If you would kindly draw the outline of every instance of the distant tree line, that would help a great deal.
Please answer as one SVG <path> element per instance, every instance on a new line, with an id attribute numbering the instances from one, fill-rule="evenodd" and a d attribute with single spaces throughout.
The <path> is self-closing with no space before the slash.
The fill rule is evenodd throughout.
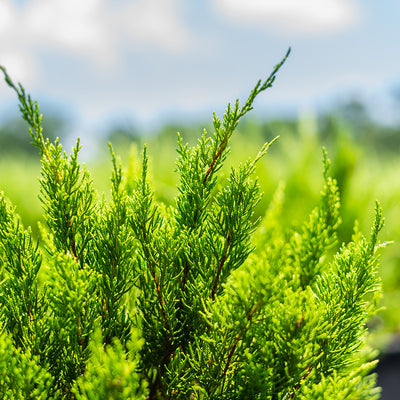
<path id="1" fill-rule="evenodd" d="M 360 145 L 375 149 L 377 151 L 385 151 L 397 154 L 400 146 L 400 119 L 389 124 L 378 121 L 372 117 L 366 104 L 354 97 L 338 104 L 327 111 L 317 113 L 317 133 L 322 142 L 334 141 L 345 132 Z M 27 123 L 16 116 L 0 122 L 0 154 L 13 154 L 18 153 L 35 155 L 35 151 L 26 138 Z M 252 128 L 256 127 L 263 137 L 267 139 L 283 128 L 286 133 L 298 134 L 298 118 L 292 116 L 261 120 L 249 119 L 241 124 L 242 130 L 247 132 Z M 126 148 L 127 144 L 141 141 L 145 135 L 135 126 L 134 122 L 122 123 L 113 126 L 99 136 L 99 140 L 111 141 L 116 147 Z M 197 121 L 187 125 L 167 123 L 155 132 L 151 132 L 150 136 L 168 140 L 178 132 L 184 132 L 185 139 L 190 142 L 195 140 L 204 127 L 209 128 L 207 124 L 203 124 Z M 51 140 L 57 137 L 65 140 L 67 129 L 67 123 L 66 119 L 54 113 L 46 112 L 46 116 L 43 121 L 44 131 Z"/>

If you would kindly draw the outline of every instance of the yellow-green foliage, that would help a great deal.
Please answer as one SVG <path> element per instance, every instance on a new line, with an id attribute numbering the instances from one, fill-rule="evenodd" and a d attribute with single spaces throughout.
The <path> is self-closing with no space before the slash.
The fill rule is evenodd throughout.
<path id="1" fill-rule="evenodd" d="M 0 314 L 1 390 L 10 398 L 100 399 L 201 400 L 264 399 L 346 399 L 376 399 L 375 376 L 370 374 L 376 354 L 369 347 L 366 325 L 376 313 L 380 294 L 377 251 L 381 245 L 376 237 L 383 227 L 382 209 L 375 203 L 375 217 L 368 239 L 357 229 L 349 240 L 337 247 L 337 235 L 341 220 L 339 186 L 329 172 L 330 163 L 324 149 L 320 168 L 310 171 L 311 144 L 291 162 L 299 162 L 293 180 L 275 191 L 264 218 L 260 218 L 261 187 L 255 174 L 273 140 L 268 140 L 249 158 L 225 170 L 231 139 L 241 118 L 251 110 L 256 96 L 271 86 L 287 55 L 264 82 L 259 81 L 244 104 L 229 104 L 223 118 L 213 117 L 213 134 L 204 133 L 194 146 L 189 146 L 178 136 L 176 196 L 168 202 L 152 192 L 158 178 L 149 179 L 149 159 L 145 145 L 140 168 L 130 165 L 125 173 L 112 148 L 111 196 L 103 198 L 97 194 L 88 171 L 78 162 L 79 140 L 69 156 L 58 140 L 52 142 L 44 137 L 39 107 L 20 85 L 16 86 L 3 68 L 6 81 L 17 93 L 23 118 L 29 123 L 31 137 L 41 156 L 40 196 L 45 225 L 40 225 L 40 242 L 36 242 L 30 229 L 25 229 L 10 202 L 0 194 Z M 299 209 L 297 189 L 307 182 L 306 173 L 313 173 L 312 190 L 318 185 L 322 190 L 304 222 L 288 224 L 286 211 Z M 288 204 L 285 200 L 285 192 L 292 193 Z M 38 381 L 32 384 L 33 373 Z"/>

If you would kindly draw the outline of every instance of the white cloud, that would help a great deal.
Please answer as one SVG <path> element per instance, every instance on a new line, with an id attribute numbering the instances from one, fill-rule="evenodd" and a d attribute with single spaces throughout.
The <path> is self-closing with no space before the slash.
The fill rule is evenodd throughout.
<path id="1" fill-rule="evenodd" d="M 245 0 L 216 0 L 215 4 L 216 8 L 220 14 L 231 19 L 245 23 L 257 23 L 269 29 L 274 28 L 287 33 L 301 33 L 310 34 L 336 31 L 352 25 L 356 22 L 358 14 L 356 4 L 351 0 Z"/>
<path id="2" fill-rule="evenodd" d="M 108 39 L 107 31 L 101 13 L 106 7 L 104 0 L 87 0 L 83 1 L 79 0 L 60 1 L 48 0 L 37 0 L 28 4 L 24 11 L 24 15 L 26 35 L 32 35 L 36 44 L 45 47 L 49 47 L 53 46 L 58 47 L 63 51 L 74 53 L 85 53 L 91 56 L 98 56 L 102 57 L 102 48 L 111 46 Z"/>
<path id="3" fill-rule="evenodd" d="M 120 23 L 127 35 L 127 39 L 130 39 L 145 45 L 151 44 L 160 46 L 173 51 L 183 51 L 187 49 L 189 41 L 190 34 L 181 21 L 179 17 L 179 5 L 180 1 L 174 0 L 140 0 L 132 2 L 124 8 L 120 10 L 118 17 Z"/>
<path id="4" fill-rule="evenodd" d="M 2 52 L 0 60 L 0 64 L 6 67 L 7 71 L 12 77 L 15 82 L 22 82 L 26 85 L 29 85 L 36 80 L 39 73 L 39 66 L 36 59 L 31 54 L 27 53 L 20 53 L 10 50 L 6 50 Z M 2 78 L 1 74 L 0 78 Z"/>
<path id="5" fill-rule="evenodd" d="M 154 46 L 171 51 L 184 51 L 187 47 L 189 34 L 179 17 L 179 0 L 110 0 L 35 0 L 18 6 L 11 0 L 0 0 L 0 7 L 0 63 L 17 71 L 13 76 L 20 77 L 27 83 L 27 78 L 34 79 L 41 70 L 40 54 L 43 50 L 60 53 L 66 57 L 76 57 L 94 64 L 96 68 L 114 68 L 124 56 L 127 46 L 146 46 L 150 43 Z"/>
<path id="6" fill-rule="evenodd" d="M 12 27 L 11 25 L 15 18 L 14 12 L 14 8 L 9 0 L 5 0 L 2 2 L 0 2 L 0 34 L 3 38 L 5 33 Z"/>

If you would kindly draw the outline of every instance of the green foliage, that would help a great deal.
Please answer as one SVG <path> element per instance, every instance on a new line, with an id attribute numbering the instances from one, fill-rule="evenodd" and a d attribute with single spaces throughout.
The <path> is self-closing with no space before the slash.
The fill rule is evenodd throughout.
<path id="1" fill-rule="evenodd" d="M 0 260 L 2 264 L 1 276 L 2 282 L 0 296 L 2 307 L 0 318 L 7 330 L 15 335 L 15 343 L 22 348 L 29 349 L 33 346 L 36 350 L 37 340 L 41 338 L 38 334 L 41 329 L 41 319 L 37 320 L 34 316 L 39 315 L 44 316 L 44 306 L 41 295 L 38 291 L 37 282 L 37 275 L 42 262 L 42 258 L 37 245 L 33 241 L 30 230 L 24 230 L 18 218 L 14 215 L 14 211 L 0 192 Z"/>
<path id="2" fill-rule="evenodd" d="M 347 398 L 376 399 L 375 378 L 369 375 L 375 355 L 368 347 L 366 325 L 375 312 L 381 284 L 377 275 L 377 235 L 382 228 L 382 211 L 377 203 L 370 240 L 358 232 L 333 255 L 339 223 L 339 193 L 336 181 L 329 176 L 329 163 L 325 150 L 323 154 L 323 188 L 318 205 L 303 225 L 289 229 L 279 222 L 283 212 L 281 188 L 276 193 L 264 218 L 256 218 L 256 208 L 261 199 L 260 185 L 254 177 L 256 166 L 274 141 L 266 143 L 255 157 L 231 168 L 227 179 L 220 174 L 228 155 L 230 139 L 241 118 L 250 111 L 257 95 L 272 86 L 276 74 L 290 52 L 264 82 L 259 81 L 242 107 L 238 103 L 228 106 L 223 119 L 213 118 L 214 135 L 209 136 L 205 130 L 196 146 L 190 147 L 178 136 L 178 194 L 172 206 L 157 201 L 149 179 L 147 147 L 143 149 L 141 172 L 133 175 L 131 165 L 126 175 L 111 146 L 112 170 L 110 200 L 98 199 L 89 174 L 78 162 L 79 140 L 71 155 L 64 152 L 58 140 L 53 143 L 43 137 L 42 120 L 37 103 L 31 100 L 21 85 L 16 86 L 2 67 L 7 82 L 17 93 L 23 118 L 31 125 L 30 134 L 42 157 L 40 192 L 46 225 L 41 225 L 41 242 L 36 244 L 29 229 L 25 230 L 11 205 L 0 196 L 0 329 L 0 351 L 4 353 L 0 378 L 4 380 L 5 396 L 17 399 L 23 389 L 25 398 L 90 399 L 294 399 Z M 32 385 L 33 370 L 37 381 Z"/>
<path id="3" fill-rule="evenodd" d="M 80 376 L 76 382 L 73 390 L 77 400 L 128 399 L 144 399 L 146 391 L 145 382 L 141 380 L 138 371 L 138 366 L 139 352 L 142 342 L 138 335 L 133 333 L 131 338 L 127 345 L 127 349 L 115 338 L 112 345 L 104 346 L 101 331 L 98 330 L 94 333 L 92 342 L 90 344 L 91 355 L 87 365 L 87 370 L 84 375 Z"/>
<path id="4" fill-rule="evenodd" d="M 52 387 L 53 378 L 50 373 L 43 368 L 38 357 L 32 355 L 28 349 L 24 351 L 14 346 L 12 338 L 8 334 L 4 332 L 0 334 L 0 397 L 5 400 L 17 399 L 18 400 L 42 400 L 57 398 L 58 394 Z"/>

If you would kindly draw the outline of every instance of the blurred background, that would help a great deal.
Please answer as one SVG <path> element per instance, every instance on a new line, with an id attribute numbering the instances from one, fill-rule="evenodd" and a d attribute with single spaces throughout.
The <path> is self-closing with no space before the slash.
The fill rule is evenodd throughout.
<path id="1" fill-rule="evenodd" d="M 343 222 L 339 231 L 339 243 L 350 239 L 356 219 L 365 234 L 369 234 L 375 199 L 380 200 L 386 219 L 381 241 L 394 241 L 381 255 L 381 273 L 385 293 L 380 314 L 371 323 L 374 343 L 388 360 L 399 358 L 400 342 L 400 26 L 400 2 L 393 0 L 382 2 L 367 0 L 201 0 L 0 0 L 0 62 L 14 80 L 20 82 L 39 103 L 44 116 L 45 134 L 51 138 L 59 137 L 68 152 L 79 135 L 82 145 L 81 160 L 87 164 L 99 191 L 108 194 L 111 165 L 106 143 L 111 141 L 127 167 L 135 164 L 143 142 L 148 142 L 153 185 L 159 199 L 171 204 L 176 195 L 174 166 L 177 130 L 188 143 L 193 143 L 206 127 L 212 134 L 211 121 L 213 110 L 221 117 L 227 104 L 239 97 L 243 102 L 258 79 L 267 77 L 291 45 L 292 53 L 278 74 L 274 87 L 256 99 L 254 110 L 242 121 L 232 142 L 232 152 L 227 164 L 235 164 L 255 154 L 264 142 L 281 135 L 257 170 L 265 194 L 257 212 L 263 215 L 276 189 L 284 187 L 285 211 L 282 221 L 288 228 L 300 224 L 316 204 L 322 187 L 322 146 L 326 147 L 332 162 L 332 173 L 338 181 L 341 193 Z M 26 124 L 19 118 L 16 95 L 1 80 L 0 85 L 0 187 L 16 206 L 24 222 L 36 232 L 42 206 L 38 199 L 40 166 L 37 151 L 29 143 Z"/>

